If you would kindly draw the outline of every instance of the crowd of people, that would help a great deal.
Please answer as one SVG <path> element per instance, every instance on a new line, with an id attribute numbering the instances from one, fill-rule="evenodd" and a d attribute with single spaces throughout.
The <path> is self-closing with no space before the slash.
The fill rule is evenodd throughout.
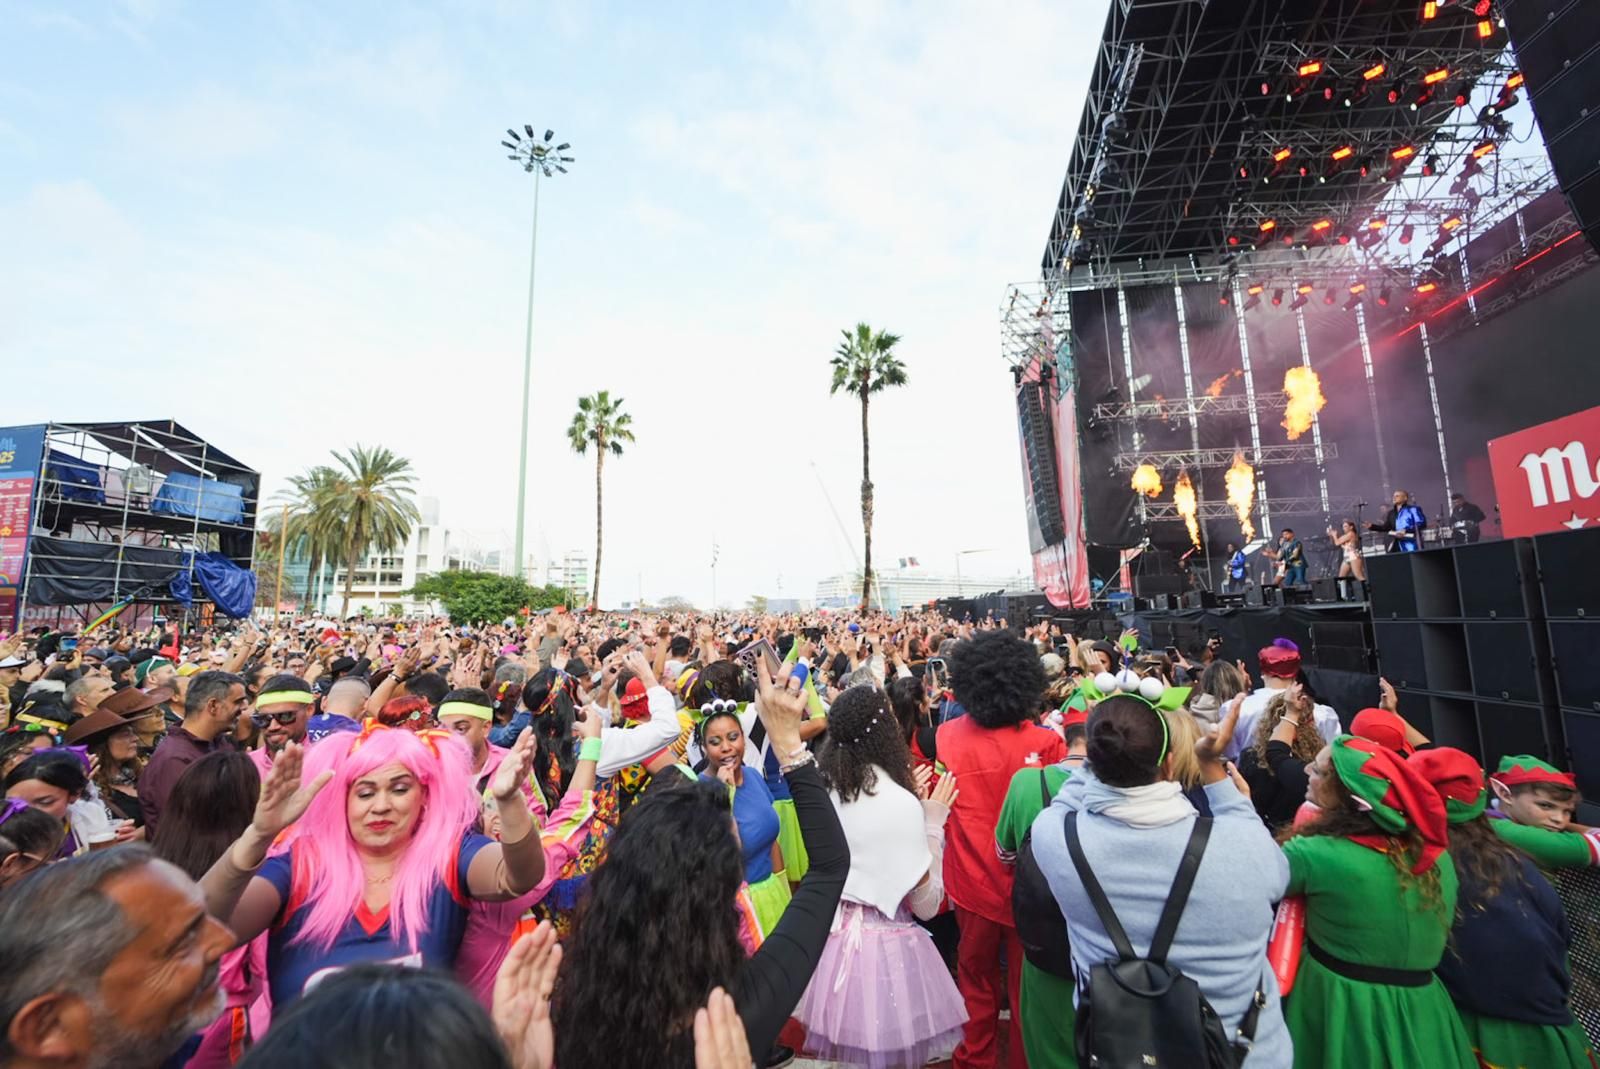
<path id="1" fill-rule="evenodd" d="M 872 1069 L 1090 1066 L 1596 1068 L 1595 1055 L 1572 1010 L 1571 925 L 1550 882 L 1554 869 L 1600 864 L 1600 832 L 1575 824 L 1576 780 L 1533 755 L 1507 756 L 1488 772 L 1464 751 L 1429 744 L 1383 682 L 1370 709 L 1334 709 L 1318 700 L 1294 642 L 1228 651 L 1217 640 L 1177 657 L 1145 648 L 1136 629 L 1102 642 L 1075 638 L 1058 623 L 952 620 L 931 611 L 906 614 L 558 614 L 470 626 L 441 619 L 378 623 L 304 618 L 178 630 L 37 632 L 0 641 L 0 1064 L 7 1067 L 440 1066 L 531 1069 L 768 1068 L 804 1057 Z"/>

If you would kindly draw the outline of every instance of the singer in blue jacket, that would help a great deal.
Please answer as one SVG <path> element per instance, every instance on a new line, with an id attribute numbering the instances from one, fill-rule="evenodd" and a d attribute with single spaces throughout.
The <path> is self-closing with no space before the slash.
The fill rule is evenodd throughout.
<path id="1" fill-rule="evenodd" d="M 1395 490 L 1393 497 L 1393 503 L 1380 522 L 1367 524 L 1368 529 L 1388 533 L 1389 539 L 1388 552 L 1414 552 L 1420 548 L 1422 532 L 1427 522 L 1422 510 L 1411 502 L 1408 492 L 1404 490 Z"/>

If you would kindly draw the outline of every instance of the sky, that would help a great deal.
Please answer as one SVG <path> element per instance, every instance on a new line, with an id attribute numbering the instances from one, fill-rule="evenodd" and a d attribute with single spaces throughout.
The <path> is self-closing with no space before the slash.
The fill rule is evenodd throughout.
<path id="1" fill-rule="evenodd" d="M 717 600 L 740 605 L 750 594 L 811 598 L 818 578 L 855 568 L 861 535 L 859 407 L 829 393 L 829 360 L 843 329 L 863 320 L 898 334 L 910 384 L 873 401 L 874 559 L 916 556 L 928 570 L 952 571 L 959 550 L 965 575 L 1006 575 L 1027 568 L 1027 538 L 1011 377 L 1000 355 L 998 315 L 1008 283 L 1035 279 L 1105 15 L 1105 0 L 1006 3 L 838 2 L 667 5 L 477 1 L 451 4 L 0 0 L 0 364 L 6 423 L 172 418 L 263 473 L 266 500 L 292 475 L 355 443 L 387 446 L 414 462 L 419 493 L 439 498 L 443 523 L 487 537 L 513 529 L 533 181 L 498 146 L 507 125 L 554 129 L 577 163 L 540 187 L 527 542 L 533 552 L 594 551 L 594 459 L 572 454 L 564 435 L 578 396 L 608 388 L 633 416 L 637 442 L 606 464 L 602 603 L 675 595 L 709 603 L 715 543 Z"/>

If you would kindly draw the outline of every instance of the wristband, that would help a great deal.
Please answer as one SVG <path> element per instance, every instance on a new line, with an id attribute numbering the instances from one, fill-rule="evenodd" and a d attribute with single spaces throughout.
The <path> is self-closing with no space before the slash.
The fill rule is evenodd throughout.
<path id="1" fill-rule="evenodd" d="M 585 738 L 580 746 L 579 761 L 585 760 L 598 762 L 602 752 L 603 743 L 602 739 L 595 737 Z"/>

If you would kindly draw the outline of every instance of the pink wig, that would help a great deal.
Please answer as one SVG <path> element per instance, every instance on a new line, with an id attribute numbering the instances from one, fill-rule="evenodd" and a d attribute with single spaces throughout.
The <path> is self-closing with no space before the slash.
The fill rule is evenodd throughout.
<path id="1" fill-rule="evenodd" d="M 401 764 L 415 776 L 422 792 L 421 806 L 410 839 L 396 869 L 391 891 L 389 921 L 394 938 L 415 953 L 420 935 L 430 927 L 429 900 L 442 880 L 452 884 L 462 839 L 478 816 L 478 797 L 472 783 L 470 749 L 454 735 L 437 730 L 419 734 L 370 722 L 360 734 L 338 732 L 313 745 L 307 753 L 303 775 L 308 782 L 325 769 L 333 769 L 333 779 L 317 796 L 279 850 L 295 847 L 291 900 L 305 903 L 305 922 L 297 938 L 323 949 L 330 947 L 362 903 L 366 879 L 347 819 L 347 799 L 356 781 L 387 765 Z"/>

